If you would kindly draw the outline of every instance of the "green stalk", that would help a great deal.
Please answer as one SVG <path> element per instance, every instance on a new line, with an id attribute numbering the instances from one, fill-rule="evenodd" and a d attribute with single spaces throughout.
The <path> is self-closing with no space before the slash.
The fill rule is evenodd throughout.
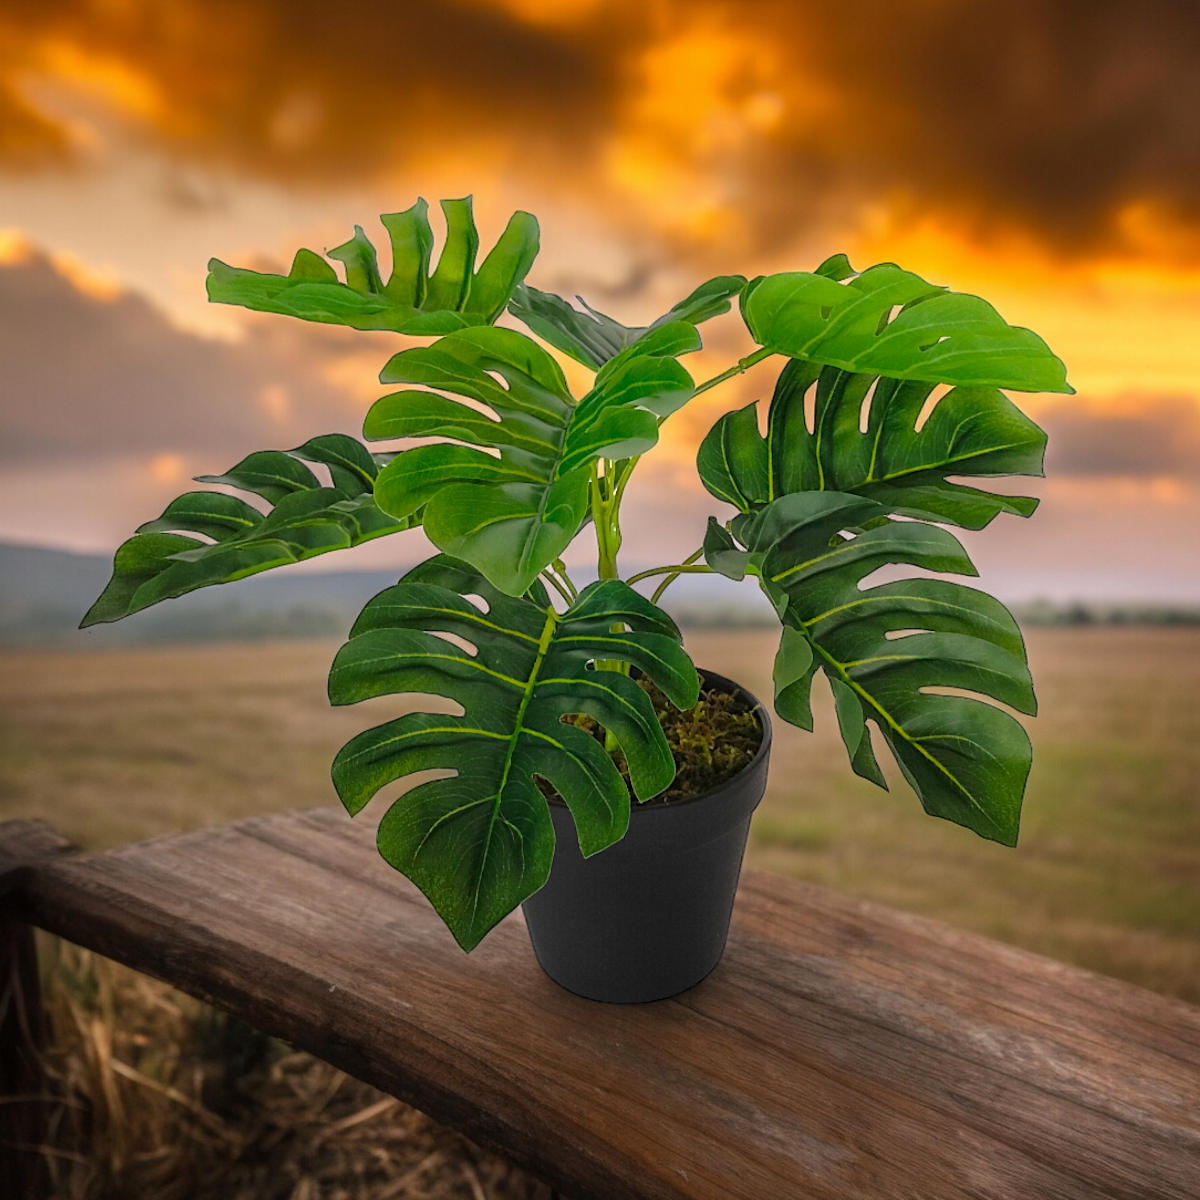
<path id="1" fill-rule="evenodd" d="M 625 581 L 630 584 L 658 575 L 668 576 L 656 589 L 651 598 L 652 603 L 657 603 L 666 588 L 682 574 L 689 573 L 712 573 L 712 568 L 704 564 L 696 563 L 703 553 L 702 546 L 680 564 L 653 568 L 636 574 Z"/>
<path id="2" fill-rule="evenodd" d="M 616 465 L 612 460 L 604 459 L 604 475 L 599 472 L 599 464 L 592 464 L 592 514 L 596 533 L 598 554 L 598 575 L 600 579 L 619 579 L 617 555 L 620 546 L 619 507 L 624 480 L 614 480 Z M 624 661 L 597 659 L 595 665 L 597 670 L 608 670 L 628 674 L 629 666 Z M 605 749 L 610 755 L 618 749 L 618 742 L 612 731 L 605 729 Z M 625 470 L 624 479 L 628 478 L 629 471 Z"/>
<path id="3" fill-rule="evenodd" d="M 601 580 L 619 578 L 617 555 L 621 540 L 619 524 L 619 506 L 620 496 L 610 491 L 611 476 L 608 472 L 614 468 L 611 460 L 604 460 L 605 474 L 601 476 L 598 463 L 592 466 L 592 515 L 596 533 L 598 554 L 598 575 Z"/>
<path id="4" fill-rule="evenodd" d="M 658 575 L 681 571 L 695 563 L 703 555 L 703 546 L 691 554 L 680 564 L 657 567 L 640 572 L 629 578 L 626 582 L 631 585 L 636 582 Z"/>
<path id="5" fill-rule="evenodd" d="M 562 582 L 548 569 L 541 573 L 542 578 L 554 588 L 569 608 L 574 600 Z"/>
<path id="6" fill-rule="evenodd" d="M 697 386 L 693 392 L 693 396 L 698 395 L 729 379 L 745 372 L 755 365 L 776 353 L 768 348 L 764 347 L 739 360 L 736 364 L 725 371 Z"/>
<path id="7" fill-rule="evenodd" d="M 558 579 L 570 594 L 572 602 L 578 598 L 578 589 L 574 584 L 562 559 L 558 558 L 554 560 L 549 569 L 553 571 Z"/>

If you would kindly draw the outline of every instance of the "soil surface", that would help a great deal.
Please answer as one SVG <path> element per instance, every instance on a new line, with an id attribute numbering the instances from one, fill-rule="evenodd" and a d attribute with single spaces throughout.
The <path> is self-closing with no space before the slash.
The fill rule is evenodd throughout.
<path id="1" fill-rule="evenodd" d="M 652 682 L 642 677 L 638 684 L 650 697 L 676 764 L 676 778 L 668 789 L 645 803 L 656 804 L 687 799 L 726 782 L 748 765 L 762 744 L 763 731 L 750 703 L 743 695 L 734 695 L 719 689 L 702 688 L 697 703 L 689 710 L 678 710 Z M 605 732 L 593 718 L 581 714 L 563 718 L 604 742 Z M 636 804 L 624 754 L 618 749 L 611 754 Z M 557 794 L 548 784 L 538 781 L 543 793 L 557 799 Z"/>

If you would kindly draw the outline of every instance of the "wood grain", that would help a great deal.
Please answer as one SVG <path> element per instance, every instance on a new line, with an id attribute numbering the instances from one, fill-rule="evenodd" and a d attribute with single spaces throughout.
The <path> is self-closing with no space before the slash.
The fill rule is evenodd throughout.
<path id="1" fill-rule="evenodd" d="M 0 896 L 18 884 L 24 873 L 43 862 L 71 851 L 73 847 L 43 820 L 15 820 L 0 824 Z"/>
<path id="2" fill-rule="evenodd" d="M 470 957 L 461 953 L 416 889 L 377 858 L 370 821 L 352 822 L 338 810 L 316 810 L 155 840 L 99 854 L 44 859 L 24 872 L 0 909 L 199 995 L 409 1102 L 535 1171 L 575 1200 L 694 1197 L 715 1200 L 945 1198 L 1193 1199 L 1200 1194 L 1200 1009 L 912 916 L 782 878 L 750 872 L 743 881 L 726 958 L 710 979 L 676 999 L 631 1008 L 594 1004 L 561 991 L 537 968 L 518 914 L 506 919 Z"/>

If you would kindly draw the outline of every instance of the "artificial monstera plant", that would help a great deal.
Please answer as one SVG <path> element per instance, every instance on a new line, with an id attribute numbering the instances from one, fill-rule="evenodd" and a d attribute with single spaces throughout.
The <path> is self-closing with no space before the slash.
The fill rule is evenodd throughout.
<path id="1" fill-rule="evenodd" d="M 414 711 L 359 734 L 334 759 L 333 784 L 352 814 L 396 779 L 435 767 L 453 771 L 400 795 L 382 817 L 377 843 L 385 859 L 421 887 L 465 950 L 548 879 L 555 839 L 541 779 L 568 804 L 585 857 L 620 840 L 630 823 L 630 793 L 611 756 L 620 750 L 639 802 L 660 794 L 676 770 L 652 703 L 630 669 L 653 681 L 678 708 L 695 704 L 699 678 L 658 598 L 680 573 L 708 571 L 755 582 L 769 598 L 783 628 L 774 670 L 777 715 L 811 730 L 811 689 L 818 670 L 828 680 L 852 770 L 886 788 L 876 755 L 881 738 L 927 811 L 1013 845 L 1032 751 L 1022 724 L 992 701 L 1030 715 L 1036 707 L 1020 630 L 1004 606 L 984 593 L 941 576 L 977 574 L 950 526 L 978 530 L 1003 513 L 1029 517 L 1037 503 L 966 481 L 1042 472 L 1045 435 L 1004 392 L 1069 391 L 1062 364 L 1035 333 L 1008 325 L 986 301 L 938 287 L 890 263 L 855 272 L 841 254 L 807 272 L 713 278 L 648 326 L 632 327 L 524 283 L 539 247 L 535 218 L 518 212 L 480 266 L 470 200 L 442 201 L 447 233 L 435 268 L 426 203 L 381 219 L 392 246 L 388 281 L 363 230 L 324 257 L 301 249 L 286 277 L 210 263 L 211 300 L 418 339 L 385 362 L 380 381 L 395 386 L 366 412 L 363 438 L 389 444 L 381 453 L 344 434 L 325 434 L 288 451 L 258 451 L 206 482 L 230 489 L 186 492 L 117 550 L 112 579 L 82 624 L 117 620 L 170 597 L 420 526 L 439 551 L 366 604 L 329 672 L 334 705 L 392 693 L 430 693 L 459 703 L 462 716 Z M 631 475 L 669 417 L 693 398 L 771 357 L 781 366 L 762 432 L 755 404 L 721 415 L 699 448 L 702 485 L 736 513 L 697 521 L 698 548 L 677 563 L 620 578 L 621 502 Z M 699 326 L 736 303 L 757 350 L 700 384 L 680 361 L 702 346 Z M 578 590 L 561 560 L 565 549 L 590 526 L 600 578 Z M 590 387 L 576 396 L 550 346 L 590 371 Z M 879 567 L 918 568 L 922 574 L 864 587 Z M 604 744 L 564 717 L 586 714 L 607 732 Z M 632 585 L 662 577 L 650 599 Z"/>

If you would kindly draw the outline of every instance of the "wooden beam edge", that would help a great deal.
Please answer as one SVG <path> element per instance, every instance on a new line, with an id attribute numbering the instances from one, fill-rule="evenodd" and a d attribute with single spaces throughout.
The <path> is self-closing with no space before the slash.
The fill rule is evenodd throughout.
<path id="1" fill-rule="evenodd" d="M 39 819 L 20 819 L 0 823 L 0 898 L 19 886 L 28 873 L 39 866 L 69 854 L 78 853 L 78 848 L 60 834 L 46 821 Z"/>

